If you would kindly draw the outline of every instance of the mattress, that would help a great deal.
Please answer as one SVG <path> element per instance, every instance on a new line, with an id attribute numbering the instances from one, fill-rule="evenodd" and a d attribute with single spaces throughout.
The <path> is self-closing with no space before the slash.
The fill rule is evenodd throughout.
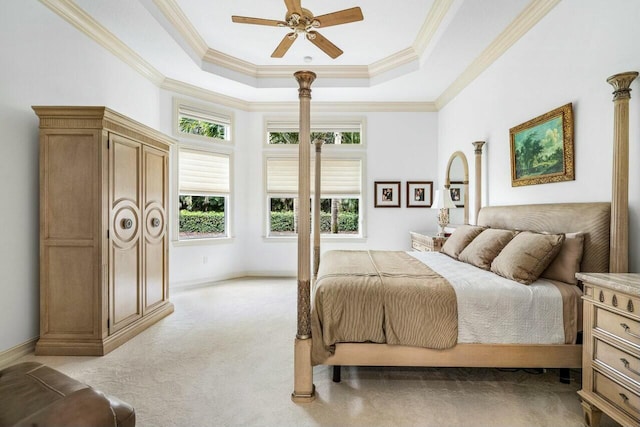
<path id="1" fill-rule="evenodd" d="M 407 252 L 428 266 L 446 279 L 455 290 L 458 308 L 458 343 L 509 344 L 556 344 L 575 343 L 577 332 L 580 324 L 581 302 L 581 291 L 577 286 L 544 279 L 539 279 L 527 286 L 504 278 L 493 273 L 453 259 L 446 255 L 436 252 Z"/>

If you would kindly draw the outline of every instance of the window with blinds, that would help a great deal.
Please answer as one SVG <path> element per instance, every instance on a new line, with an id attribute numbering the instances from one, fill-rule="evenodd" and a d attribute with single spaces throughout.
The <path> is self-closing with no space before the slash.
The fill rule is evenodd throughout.
<path id="1" fill-rule="evenodd" d="M 361 219 L 360 210 L 362 195 L 362 159 L 356 158 L 328 158 L 322 157 L 320 212 L 320 229 L 322 234 L 334 234 L 344 236 L 361 236 Z M 269 236 L 276 236 L 296 235 L 295 213 L 297 206 L 298 178 L 298 159 L 290 157 L 266 157 L 266 189 L 269 212 Z M 312 161 L 311 170 L 311 183 L 315 180 L 315 166 Z M 314 196 L 314 185 L 311 185 L 312 197 Z"/>
<path id="2" fill-rule="evenodd" d="M 179 152 L 179 235 L 179 239 L 194 239 L 228 237 L 228 202 L 230 191 L 230 155 L 207 151 L 203 151 L 180 147 Z"/>

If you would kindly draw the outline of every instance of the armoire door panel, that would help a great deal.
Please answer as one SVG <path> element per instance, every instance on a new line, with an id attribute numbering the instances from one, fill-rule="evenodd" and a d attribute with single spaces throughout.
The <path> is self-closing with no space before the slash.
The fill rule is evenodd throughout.
<path id="1" fill-rule="evenodd" d="M 76 336 L 80 335 L 91 336 L 95 333 L 94 326 L 95 307 L 94 278 L 97 273 L 94 268 L 93 258 L 95 250 L 90 246 L 81 247 L 65 246 L 46 246 L 43 261 L 48 272 L 45 278 L 47 286 L 44 297 L 46 306 L 44 323 L 47 335 L 64 334 L 68 336 Z M 75 308 L 72 310 L 65 309 L 70 306 Z"/>
<path id="2" fill-rule="evenodd" d="M 54 239 L 58 238 L 71 239 L 92 239 L 94 230 L 94 183 L 99 176 L 99 164 L 96 160 L 99 146 L 96 142 L 99 137 L 98 132 L 64 133 L 47 135 L 44 147 L 43 159 L 44 177 L 44 210 L 46 228 L 43 238 Z"/>
<path id="3" fill-rule="evenodd" d="M 127 249 L 121 249 L 114 246 L 112 251 L 111 282 L 112 297 L 110 319 L 110 332 L 114 332 L 141 317 L 141 304 L 140 269 L 140 245 L 137 243 Z"/>
<path id="4" fill-rule="evenodd" d="M 144 190 L 145 204 L 149 204 L 155 202 L 165 206 L 165 201 L 167 185 L 166 181 L 168 176 L 166 170 L 167 156 L 164 152 L 147 147 L 144 150 L 145 177 Z"/>
<path id="5" fill-rule="evenodd" d="M 166 252 L 164 243 L 155 244 L 151 244 L 147 241 L 145 244 L 146 253 L 145 272 L 145 288 L 146 292 L 145 307 L 145 311 L 153 309 L 154 306 L 166 300 L 165 285 L 167 279 L 165 275 L 165 267 L 166 263 L 165 256 Z"/>
<path id="6" fill-rule="evenodd" d="M 110 243 L 111 266 L 110 271 L 110 321 L 109 334 L 113 333 L 142 317 L 142 248 L 141 239 L 143 222 L 141 208 L 142 164 L 142 146 L 139 142 L 114 134 L 110 134 L 110 204 L 111 208 Z"/>
<path id="7" fill-rule="evenodd" d="M 141 144 L 115 134 L 110 134 L 110 141 L 112 153 L 112 179 L 113 185 L 112 192 L 113 196 L 112 203 L 116 203 L 123 200 L 128 200 L 140 205 L 140 180 Z"/>
<path id="8" fill-rule="evenodd" d="M 167 292 L 168 279 L 167 274 L 167 226 L 166 211 L 168 183 L 168 158 L 166 153 L 149 147 L 144 147 L 144 178 L 143 189 L 145 226 L 144 231 L 144 287 L 145 291 L 144 312 L 152 310 L 158 305 L 168 299 Z"/>

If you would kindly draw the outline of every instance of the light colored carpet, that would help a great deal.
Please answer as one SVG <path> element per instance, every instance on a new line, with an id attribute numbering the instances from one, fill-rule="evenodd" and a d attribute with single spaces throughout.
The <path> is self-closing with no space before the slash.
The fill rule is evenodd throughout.
<path id="1" fill-rule="evenodd" d="M 576 391 L 580 388 L 579 371 L 573 372 L 571 385 L 560 384 L 556 369 L 537 375 L 522 371 L 507 372 L 494 369 L 448 368 L 343 368 L 343 383 L 333 384 L 329 367 L 316 367 L 313 372 L 318 398 L 311 404 L 293 404 L 290 399 L 293 386 L 293 345 L 296 327 L 296 282 L 292 279 L 248 279 L 231 281 L 177 293 L 171 297 L 177 311 L 104 357 L 78 357 L 26 356 L 17 361 L 36 361 L 47 364 L 104 392 L 121 398 L 135 407 L 139 426 L 472 426 L 582 426 L 582 411 Z M 601 426 L 617 425 L 605 416 Z"/>

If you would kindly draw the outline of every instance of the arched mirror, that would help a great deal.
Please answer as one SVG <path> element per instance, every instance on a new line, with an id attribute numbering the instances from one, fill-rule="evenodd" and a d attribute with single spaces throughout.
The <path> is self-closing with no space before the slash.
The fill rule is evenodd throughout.
<path id="1" fill-rule="evenodd" d="M 447 167 L 444 187 L 450 191 L 452 200 L 457 207 L 462 209 L 452 209 L 450 214 L 451 216 L 451 223 L 458 223 L 469 224 L 469 172 L 467 159 L 464 153 L 460 151 L 456 151 L 450 156 Z"/>

